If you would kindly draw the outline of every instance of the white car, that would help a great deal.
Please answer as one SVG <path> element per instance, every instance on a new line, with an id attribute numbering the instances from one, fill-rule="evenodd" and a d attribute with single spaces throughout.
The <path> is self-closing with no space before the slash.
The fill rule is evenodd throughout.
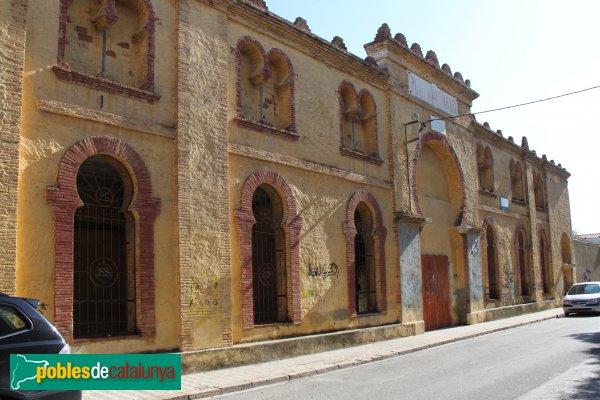
<path id="1" fill-rule="evenodd" d="M 572 286 L 564 298 L 563 303 L 563 308 L 565 316 L 568 316 L 573 313 L 584 313 L 595 312 L 600 313 L 600 282 L 585 282 L 583 283 L 578 283 Z"/>

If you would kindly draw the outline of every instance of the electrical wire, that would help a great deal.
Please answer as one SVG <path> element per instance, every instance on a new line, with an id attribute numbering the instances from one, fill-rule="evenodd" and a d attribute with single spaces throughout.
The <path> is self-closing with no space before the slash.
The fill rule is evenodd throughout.
<path id="1" fill-rule="evenodd" d="M 527 102 L 493 109 L 478 112 L 474 112 L 447 117 L 434 118 L 427 121 L 422 122 L 418 121 L 414 121 L 411 123 L 419 123 L 422 129 L 428 123 L 434 121 L 440 121 L 453 119 L 461 117 L 474 115 L 487 113 L 509 109 L 543 102 L 560 98 L 589 91 L 600 88 L 600 84 L 592 87 L 563 94 L 550 97 Z M 412 124 L 409 123 L 405 125 Z"/>

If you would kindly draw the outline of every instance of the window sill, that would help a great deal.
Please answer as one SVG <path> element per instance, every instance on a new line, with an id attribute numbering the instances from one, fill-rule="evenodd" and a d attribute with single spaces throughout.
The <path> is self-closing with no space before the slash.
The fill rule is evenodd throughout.
<path id="1" fill-rule="evenodd" d="M 523 207 L 527 206 L 527 202 L 522 200 L 516 199 L 512 199 L 511 202 L 517 205 L 523 206 Z"/>
<path id="2" fill-rule="evenodd" d="M 71 344 L 81 344 L 90 343 L 119 341 L 126 340 L 137 340 L 142 339 L 142 335 L 138 334 L 131 334 L 133 335 L 111 336 L 98 337 L 88 338 L 74 338 Z"/>
<path id="3" fill-rule="evenodd" d="M 379 155 L 370 156 L 356 150 L 352 150 L 342 146 L 340 146 L 340 150 L 341 154 L 357 159 L 379 165 L 383 164 L 383 160 L 379 158 Z"/>
<path id="4" fill-rule="evenodd" d="M 291 321 L 287 321 L 283 322 L 263 323 L 255 324 L 251 327 L 243 328 L 244 329 L 250 329 L 267 328 L 278 327 L 295 326 L 300 325 L 300 322 L 296 323 Z"/>
<path id="5" fill-rule="evenodd" d="M 480 188 L 479 190 L 479 194 L 485 195 L 492 198 L 497 198 L 498 196 L 497 194 L 491 191 L 484 189 Z"/>
<path id="6" fill-rule="evenodd" d="M 160 96 L 154 93 L 141 89 L 128 86 L 116 81 L 107 78 L 95 76 L 84 73 L 73 71 L 68 68 L 61 66 L 53 66 L 52 69 L 55 74 L 60 80 L 85 86 L 94 89 L 139 99 L 149 103 L 153 103 L 159 100 Z"/>
<path id="7" fill-rule="evenodd" d="M 243 118 L 238 117 L 234 119 L 238 125 L 238 126 L 246 128 L 278 137 L 289 140 L 296 141 L 301 137 L 295 132 L 290 131 L 276 128 L 272 126 L 262 123 L 247 120 Z"/>
<path id="8" fill-rule="evenodd" d="M 367 317 L 380 316 L 385 314 L 384 312 L 380 311 L 372 311 L 374 312 L 357 313 L 350 315 L 350 318 L 360 318 Z"/>
<path id="9" fill-rule="evenodd" d="M 544 207 L 540 207 L 536 206 L 536 211 L 540 212 L 544 212 L 544 213 L 546 212 L 546 208 Z"/>

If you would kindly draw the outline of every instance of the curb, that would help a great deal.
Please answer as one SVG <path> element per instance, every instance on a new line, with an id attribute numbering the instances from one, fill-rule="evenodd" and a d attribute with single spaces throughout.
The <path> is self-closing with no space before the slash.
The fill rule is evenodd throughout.
<path id="1" fill-rule="evenodd" d="M 541 317 L 525 322 L 521 322 L 476 333 L 438 341 L 434 343 L 418 346 L 402 350 L 390 352 L 389 354 L 381 354 L 358 360 L 338 363 L 334 365 L 321 367 L 307 371 L 295 372 L 290 373 L 250 382 L 237 383 L 230 385 L 219 386 L 202 389 L 197 392 L 177 395 L 169 397 L 161 397 L 161 400 L 182 400 L 206 398 L 227 394 L 252 388 L 256 388 L 308 377 L 319 374 L 323 374 L 338 370 L 390 359 L 432 348 L 441 346 L 486 335 L 532 324 L 561 317 L 559 312 L 557 314 L 549 316 Z"/>

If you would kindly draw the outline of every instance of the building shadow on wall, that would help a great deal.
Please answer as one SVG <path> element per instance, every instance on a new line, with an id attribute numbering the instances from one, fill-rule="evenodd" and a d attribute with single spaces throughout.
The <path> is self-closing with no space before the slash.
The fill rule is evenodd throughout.
<path id="1" fill-rule="evenodd" d="M 591 374 L 578 382 L 571 393 L 569 393 L 569 397 L 574 399 L 589 400 L 597 400 L 600 395 L 600 332 L 591 332 L 589 333 L 574 334 L 569 337 L 589 344 L 590 345 L 589 349 L 584 352 L 592 358 L 593 371 Z M 589 318 L 589 316 L 578 316 L 581 318 Z"/>

